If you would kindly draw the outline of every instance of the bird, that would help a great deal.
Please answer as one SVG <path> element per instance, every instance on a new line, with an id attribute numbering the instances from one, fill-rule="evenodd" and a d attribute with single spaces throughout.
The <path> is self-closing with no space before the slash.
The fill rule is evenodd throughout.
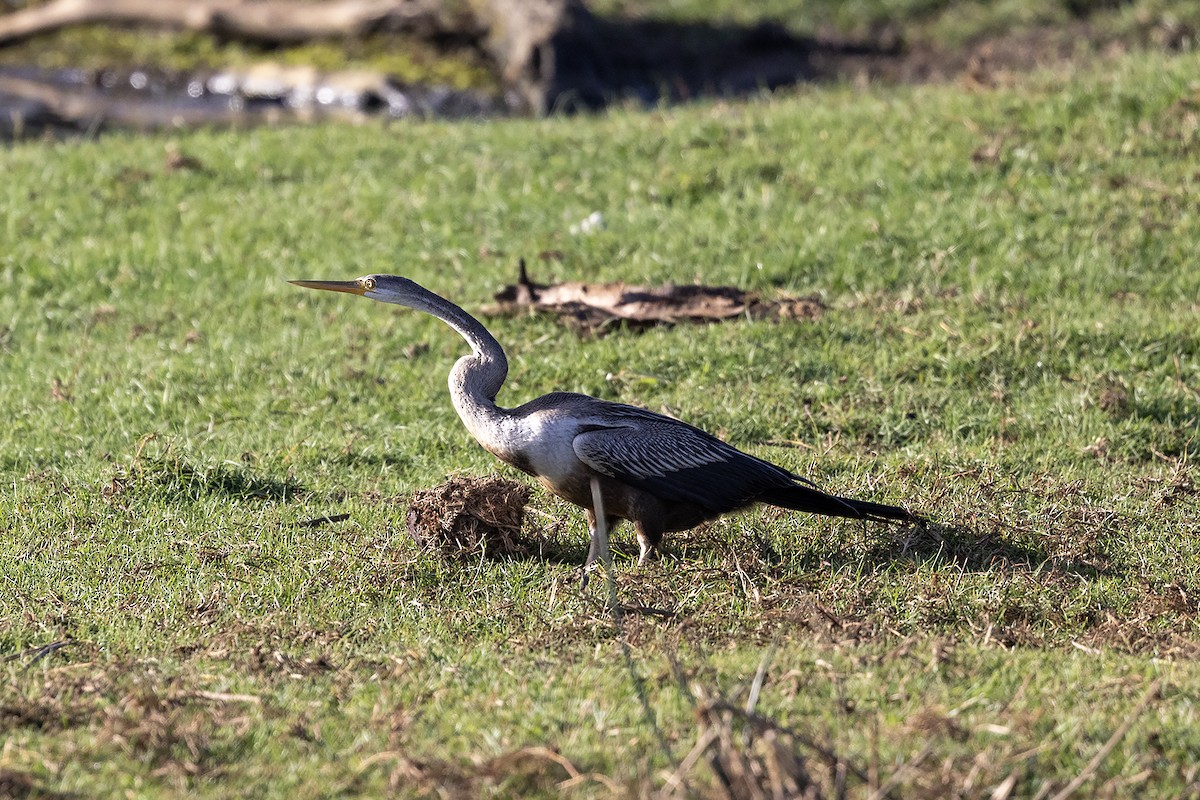
<path id="1" fill-rule="evenodd" d="M 404 276 L 373 273 L 350 281 L 290 280 L 299 287 L 351 294 L 424 312 L 449 325 L 472 349 L 453 364 L 448 381 L 452 404 L 469 433 L 496 458 L 530 475 L 552 493 L 585 510 L 591 544 L 583 567 L 584 587 L 601 554 L 600 540 L 623 519 L 633 523 L 639 545 L 639 566 L 658 551 L 664 534 L 688 530 L 706 521 L 760 503 L 818 515 L 884 522 L 918 522 L 920 518 L 901 507 L 837 496 L 820 490 L 813 482 L 769 461 L 753 456 L 690 424 L 646 409 L 571 392 L 551 392 L 512 409 L 498 405 L 496 399 L 509 373 L 505 350 L 483 324 L 459 306 Z"/>

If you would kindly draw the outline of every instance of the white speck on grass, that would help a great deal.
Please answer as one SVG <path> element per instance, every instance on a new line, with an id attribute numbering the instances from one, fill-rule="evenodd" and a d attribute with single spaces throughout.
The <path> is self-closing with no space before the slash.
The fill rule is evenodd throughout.
<path id="1" fill-rule="evenodd" d="M 605 228 L 605 223 L 603 215 L 598 211 L 594 211 L 589 215 L 578 223 L 570 226 L 569 231 L 571 235 L 587 234 Z"/>

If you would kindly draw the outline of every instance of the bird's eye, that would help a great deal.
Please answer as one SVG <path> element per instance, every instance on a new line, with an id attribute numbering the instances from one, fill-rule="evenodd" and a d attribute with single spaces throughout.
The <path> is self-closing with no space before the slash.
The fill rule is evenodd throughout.
<path id="1" fill-rule="evenodd" d="M 376 285 L 376 281 L 372 278 L 364 278 L 360 279 L 359 283 L 362 288 L 367 291 L 371 291 L 375 289 Z"/>

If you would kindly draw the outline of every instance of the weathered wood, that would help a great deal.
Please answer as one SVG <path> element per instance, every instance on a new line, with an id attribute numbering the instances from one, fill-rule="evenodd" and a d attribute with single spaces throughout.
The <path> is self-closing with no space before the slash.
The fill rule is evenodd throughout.
<path id="1" fill-rule="evenodd" d="M 0 46 L 69 27 L 87 24 L 131 25 L 208 33 L 224 38 L 269 45 L 286 45 L 310 40 L 361 36 L 379 30 L 403 32 L 430 39 L 449 39 L 473 46 L 494 63 L 503 84 L 518 95 L 528 109 L 541 113 L 549 103 L 546 96 L 556 59 L 549 45 L 562 25 L 567 6 L 582 12 L 579 0 L 323 0 L 314 3 L 301 0 L 54 0 L 46 4 L 0 15 Z"/>
<path id="2" fill-rule="evenodd" d="M 484 31 L 483 48 L 498 67 L 502 84 L 519 94 L 527 107 L 538 113 L 545 113 L 554 99 L 548 95 L 554 79 L 557 59 L 553 43 L 564 25 L 569 23 L 577 13 L 586 13 L 580 0 L 474 0 L 473 4 Z"/>
<path id="3" fill-rule="evenodd" d="M 471 13 L 453 13 L 449 4 L 438 0 L 326 0 L 322 2 L 303 2 L 299 0 L 54 0 L 47 4 L 19 10 L 0 17 L 0 45 L 73 26 L 88 24 L 136 25 L 202 32 L 266 44 L 286 44 L 318 39 L 361 35 L 381 27 L 400 30 L 417 29 L 463 33 L 463 25 L 474 21 Z"/>

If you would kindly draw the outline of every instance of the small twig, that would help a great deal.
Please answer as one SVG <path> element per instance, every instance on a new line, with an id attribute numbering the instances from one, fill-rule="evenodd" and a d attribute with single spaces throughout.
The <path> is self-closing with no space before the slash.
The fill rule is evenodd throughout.
<path id="1" fill-rule="evenodd" d="M 262 701 L 260 697 L 252 695 L 236 694 L 200 690 L 190 693 L 195 698 L 216 702 L 229 703 L 246 703 L 256 705 L 261 705 Z"/>
<path id="2" fill-rule="evenodd" d="M 990 800 L 1007 800 L 1010 796 L 1018 778 L 1018 773 L 1014 771 L 1008 775 L 1008 777 L 994 788 L 991 795 Z"/>
<path id="3" fill-rule="evenodd" d="M 658 617 L 664 619 L 672 619 L 677 616 L 677 612 L 666 609 L 662 609 L 640 605 L 621 605 L 619 608 L 622 613 L 626 613 L 647 616 Z"/>
<path id="4" fill-rule="evenodd" d="M 760 661 L 756 674 L 751 686 L 745 708 L 745 713 L 750 716 L 754 713 L 769 666 L 774 656 L 776 650 L 776 646 L 773 642 Z"/>
<path id="5" fill-rule="evenodd" d="M 1163 681 L 1161 677 L 1152 682 L 1133 710 L 1078 775 L 1061 790 L 1053 796 L 1050 800 L 1065 800 L 1085 783 L 1092 778 L 1102 763 L 1137 721 L 1152 701 L 1158 697 Z"/>
<path id="6" fill-rule="evenodd" d="M 686 786 L 686 776 L 693 769 L 695 765 L 719 737 L 719 733 L 715 727 L 711 725 L 703 730 L 703 732 L 692 749 L 679 764 L 677 768 L 667 777 L 664 791 L 668 789 L 673 793 Z"/>
<path id="7" fill-rule="evenodd" d="M 490 762 L 493 767 L 510 765 L 521 759 L 529 759 L 550 761 L 561 767 L 569 777 L 558 783 L 560 789 L 570 788 L 586 781 L 594 781 L 603 785 L 614 793 L 619 791 L 617 784 L 610 778 L 598 773 L 583 773 L 567 758 L 552 748 L 541 746 L 530 746 L 503 755 Z"/>
<path id="8" fill-rule="evenodd" d="M 588 773 L 582 773 L 576 776 L 563 781 L 556 785 L 558 789 L 566 791 L 589 781 L 598 783 L 604 786 L 614 795 L 621 795 L 621 787 L 611 778 L 601 773 L 593 772 Z"/>
<path id="9" fill-rule="evenodd" d="M 32 656 L 31 660 L 22 670 L 27 670 L 42 659 L 62 648 L 75 643 L 74 640 L 61 640 L 31 648 L 6 657 L 2 660 L 7 663 L 18 660 L 26 656 Z"/>
<path id="10" fill-rule="evenodd" d="M 808 450 L 816 449 L 808 443 L 800 440 L 780 439 L 768 439 L 761 442 L 762 445 L 771 447 L 788 448 L 794 448 Z"/>

